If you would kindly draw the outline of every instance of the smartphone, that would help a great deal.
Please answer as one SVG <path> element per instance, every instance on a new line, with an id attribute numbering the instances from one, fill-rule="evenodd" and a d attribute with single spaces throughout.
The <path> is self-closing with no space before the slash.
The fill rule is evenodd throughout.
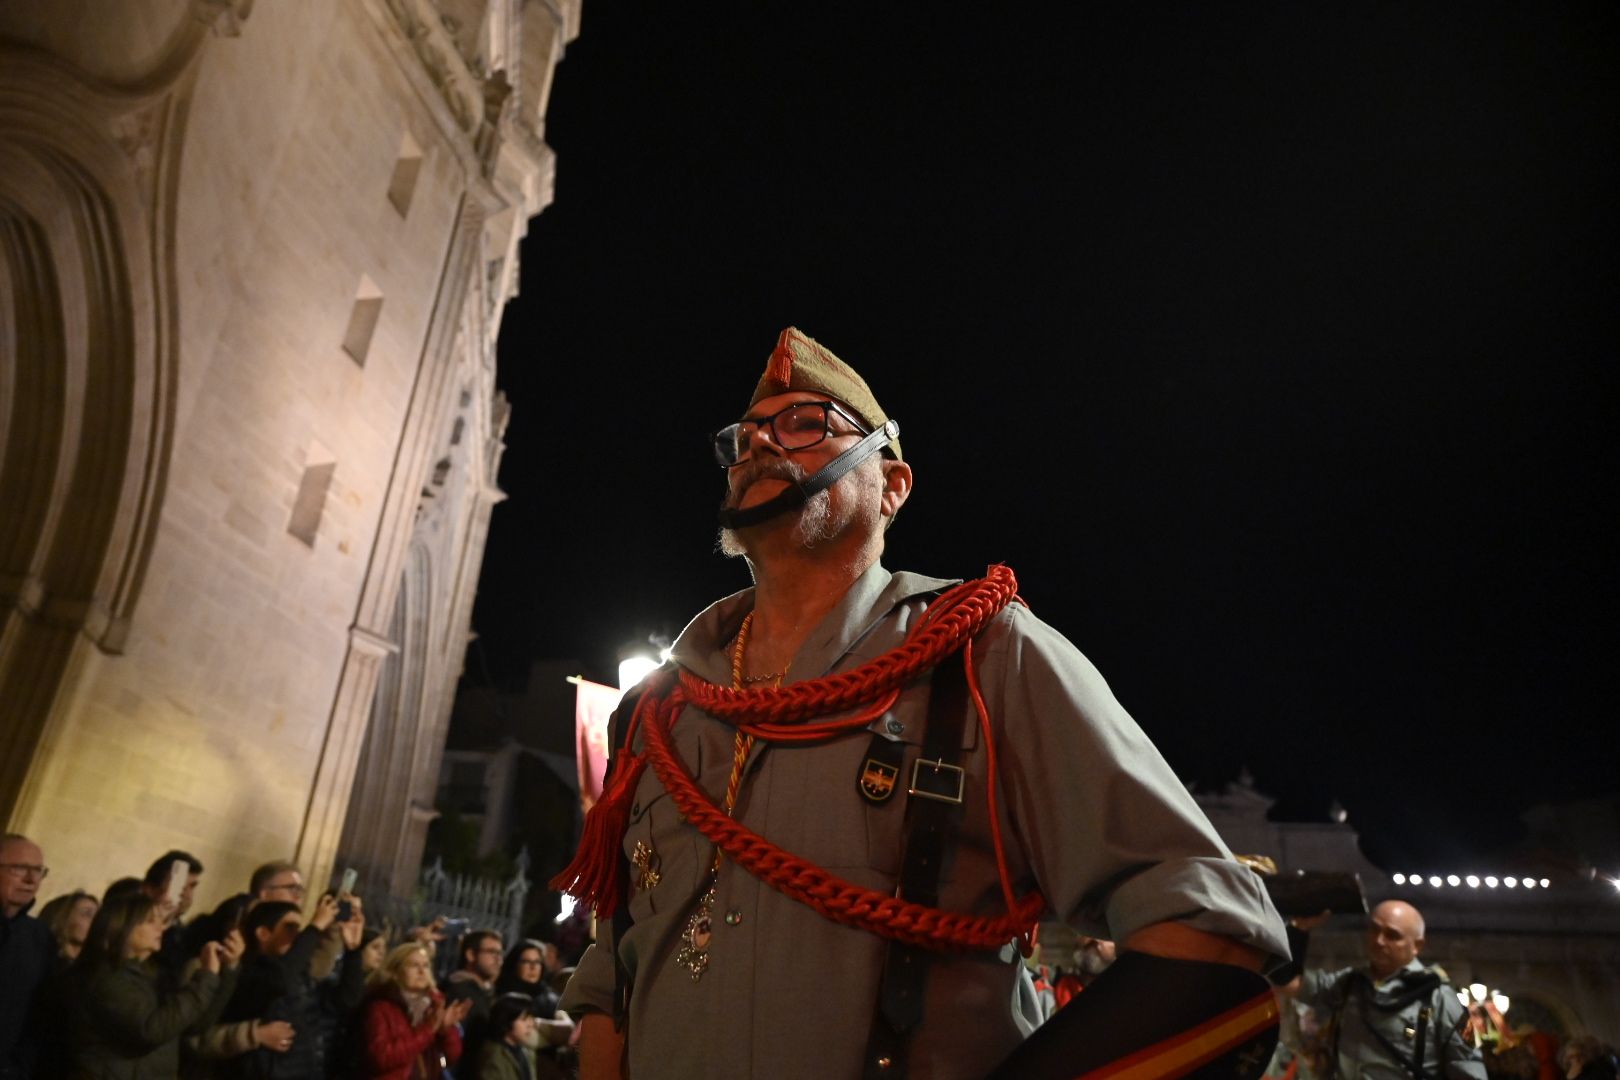
<path id="1" fill-rule="evenodd" d="M 176 859 L 171 861 L 166 883 L 165 900 L 171 908 L 178 908 L 181 902 L 189 875 L 189 866 L 185 859 Z"/>
<path id="2" fill-rule="evenodd" d="M 352 917 L 352 904 L 344 897 L 351 894 L 357 880 L 357 871 L 352 867 L 345 870 L 341 878 L 335 894 L 338 899 L 338 904 L 336 922 L 348 922 Z"/>

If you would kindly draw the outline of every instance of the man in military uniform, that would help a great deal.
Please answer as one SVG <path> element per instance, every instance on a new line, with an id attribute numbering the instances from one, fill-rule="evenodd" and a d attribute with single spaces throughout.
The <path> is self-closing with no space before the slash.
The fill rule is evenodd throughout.
<path id="1" fill-rule="evenodd" d="M 1390 899 L 1372 909 L 1366 933 L 1367 966 L 1329 972 L 1308 969 L 1302 973 L 1295 992 L 1299 1001 L 1316 1011 L 1326 1058 L 1317 1075 L 1334 1080 L 1413 1080 L 1416 1076 L 1441 1080 L 1485 1080 L 1486 1071 L 1479 1051 L 1464 1036 L 1468 1014 L 1441 974 L 1417 960 L 1426 940 L 1423 916 L 1410 904 Z"/>
<path id="2" fill-rule="evenodd" d="M 674 643 L 672 663 L 626 698 L 614 721 L 615 760 L 574 864 L 554 882 L 597 909 L 598 940 L 581 961 L 561 1004 L 580 1019 L 584 1077 L 983 1077 L 997 1068 L 1022 1080 L 1078 1075 L 1124 1056 L 1167 1063 L 1152 1075 L 1254 1075 L 1270 1053 L 1276 1007 L 1259 970 L 1287 956 L 1284 930 L 1257 876 L 1232 858 L 1171 770 L 1075 646 L 1020 605 L 1006 567 L 963 584 L 883 568 L 884 534 L 913 489 L 898 430 L 859 375 L 822 346 L 792 328 L 782 333 L 742 418 L 713 437 L 727 480 L 721 549 L 746 558 L 756 585 L 701 612 Z M 1121 942 L 1119 962 L 1032 1038 L 1039 1014 L 1018 947 L 1045 910 L 1087 934 Z"/>

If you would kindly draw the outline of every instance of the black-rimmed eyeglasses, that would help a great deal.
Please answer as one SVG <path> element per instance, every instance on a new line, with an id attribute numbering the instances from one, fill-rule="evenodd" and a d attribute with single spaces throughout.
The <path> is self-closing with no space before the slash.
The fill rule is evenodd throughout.
<path id="1" fill-rule="evenodd" d="M 831 435 L 849 432 L 831 432 L 831 415 L 835 413 L 850 423 L 861 436 L 869 434 L 867 427 L 833 400 L 796 402 L 769 416 L 748 419 L 728 425 L 712 435 L 711 440 L 716 458 L 722 467 L 731 468 L 745 461 L 750 455 L 755 434 L 762 428 L 769 428 L 771 441 L 784 450 L 797 451 L 817 445 Z"/>

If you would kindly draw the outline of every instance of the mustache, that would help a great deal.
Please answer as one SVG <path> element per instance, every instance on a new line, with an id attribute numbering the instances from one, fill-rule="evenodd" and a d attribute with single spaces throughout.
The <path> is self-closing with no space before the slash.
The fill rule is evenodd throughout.
<path id="1" fill-rule="evenodd" d="M 784 459 L 767 459 L 746 464 L 738 467 L 741 474 L 729 488 L 722 505 L 728 508 L 735 508 L 736 503 L 755 482 L 765 479 L 773 479 L 796 483 L 801 483 L 808 478 L 808 471 L 796 462 Z"/>

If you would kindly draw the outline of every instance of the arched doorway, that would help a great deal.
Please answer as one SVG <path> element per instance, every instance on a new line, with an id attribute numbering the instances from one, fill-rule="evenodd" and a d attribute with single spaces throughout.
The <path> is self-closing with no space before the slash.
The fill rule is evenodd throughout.
<path id="1" fill-rule="evenodd" d="M 152 223 L 170 204 L 143 187 L 134 156 L 112 136 L 120 117 L 164 118 L 176 99 L 152 103 L 103 96 L 27 53 L 0 50 L 0 245 L 0 507 L 0 713 L 0 816 L 18 826 L 25 825 L 38 756 L 71 696 L 73 668 L 90 652 L 120 652 L 142 582 L 162 497 L 172 421 L 173 319 L 159 299 Z M 162 159 L 162 124 L 143 128 L 142 147 L 149 160 Z"/>
<path id="2" fill-rule="evenodd" d="M 383 663 L 357 768 L 339 852 L 339 865 L 356 867 L 367 890 L 401 895 L 412 887 L 417 868 L 412 843 L 413 817 L 423 810 L 413 805 L 414 766 L 422 736 L 423 698 L 430 641 L 432 566 L 428 552 L 419 544 L 411 545 L 390 624 L 389 639 L 398 647 Z"/>

